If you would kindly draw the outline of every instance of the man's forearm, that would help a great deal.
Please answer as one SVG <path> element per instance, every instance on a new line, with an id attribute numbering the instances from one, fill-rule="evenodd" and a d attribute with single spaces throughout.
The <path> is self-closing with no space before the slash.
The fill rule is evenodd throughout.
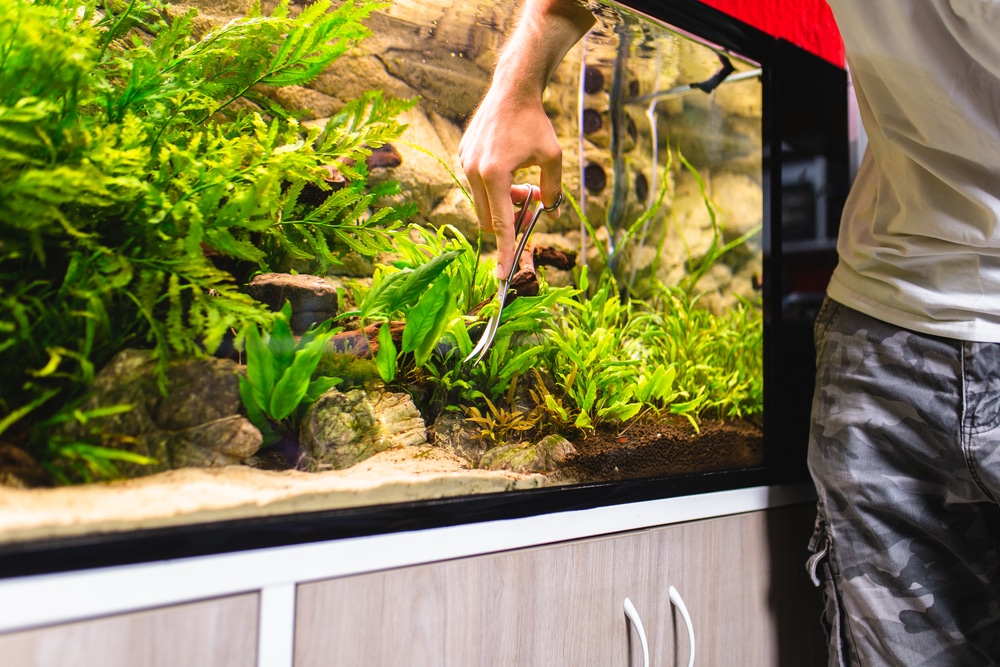
<path id="1" fill-rule="evenodd" d="M 574 0 L 526 0 L 519 22 L 498 60 L 492 84 L 509 86 L 515 95 L 540 95 L 552 74 L 568 51 L 595 24 L 595 17 L 586 6 Z"/>

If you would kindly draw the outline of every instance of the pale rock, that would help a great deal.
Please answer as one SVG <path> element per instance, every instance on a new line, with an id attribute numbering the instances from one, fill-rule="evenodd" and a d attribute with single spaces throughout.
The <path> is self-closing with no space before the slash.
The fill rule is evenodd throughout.
<path id="1" fill-rule="evenodd" d="M 484 439 L 480 437 L 481 429 L 478 425 L 456 412 L 442 412 L 436 419 L 433 426 L 434 434 L 434 445 L 453 453 L 470 462 L 475 468 L 489 447 Z"/>
<path id="2" fill-rule="evenodd" d="M 439 228 L 445 225 L 453 225 L 467 239 L 474 242 L 479 232 L 478 220 L 471 202 L 459 188 L 452 188 L 428 216 L 429 223 L 435 228 Z M 487 250 L 495 249 L 495 236 L 491 234 L 483 234 L 483 247 Z"/>
<path id="3" fill-rule="evenodd" d="M 271 93 L 274 99 L 285 108 L 299 112 L 304 112 L 300 119 L 304 121 L 330 117 L 343 107 L 342 101 L 313 89 L 301 86 L 286 86 L 274 89 Z"/>
<path id="4" fill-rule="evenodd" d="M 349 101 L 359 99 L 367 92 L 373 90 L 381 90 L 385 98 L 402 99 L 416 98 L 421 93 L 387 72 L 384 64 L 377 55 L 367 50 L 372 46 L 362 41 L 362 46 L 352 50 L 340 57 L 334 65 L 322 73 L 311 83 L 310 87 L 340 102 L 341 107 Z"/>
<path id="5" fill-rule="evenodd" d="M 188 467 L 217 467 L 239 464 L 256 453 L 262 445 L 263 439 L 261 432 L 245 417 L 238 415 L 233 415 L 218 420 L 178 431 L 161 431 L 149 434 L 146 438 L 149 447 L 165 454 L 169 458 L 172 468 L 176 469 Z"/>
<path id="6" fill-rule="evenodd" d="M 405 83 L 414 90 L 418 90 L 424 103 L 438 113 L 459 123 L 468 119 L 484 95 L 490 80 L 489 73 L 474 63 L 452 52 L 443 53 L 433 48 L 419 52 L 423 57 L 418 60 L 414 51 L 392 49 L 379 55 L 387 72 Z"/>
<path id="7" fill-rule="evenodd" d="M 239 366 L 231 360 L 207 358 L 171 362 L 166 369 L 166 395 L 160 389 L 155 360 L 149 351 L 126 349 L 114 357 L 97 375 L 91 386 L 91 395 L 81 407 L 83 411 L 123 404 L 132 405 L 132 410 L 101 419 L 100 427 L 105 434 L 122 437 L 130 441 L 127 450 L 156 460 L 157 464 L 148 466 L 123 462 L 117 464 L 120 471 L 128 477 L 181 467 L 230 465 L 254 454 L 262 444 L 262 434 L 240 414 L 242 403 L 239 393 Z M 68 434 L 82 437 L 86 429 L 83 425 L 73 424 L 66 427 Z"/>
<path id="8" fill-rule="evenodd" d="M 575 448 L 568 440 L 554 433 L 535 443 L 526 442 L 502 444 L 487 451 L 480 461 L 480 468 L 492 470 L 510 470 L 521 474 L 532 473 L 551 473 L 557 471 L 568 458 L 577 452 Z"/>
<path id="9" fill-rule="evenodd" d="M 427 116 L 444 149 L 443 153 L 440 157 L 449 165 L 458 165 L 459 146 L 463 135 L 463 128 L 451 120 L 433 111 L 428 111 Z M 461 169 L 453 169 L 453 171 L 467 190 L 469 188 L 468 181 Z"/>
<path id="10" fill-rule="evenodd" d="M 309 455 L 311 469 L 346 469 L 379 452 L 394 448 L 420 445 L 426 443 L 426 429 L 423 420 L 411 399 L 406 394 L 384 394 L 355 389 L 344 393 L 332 388 L 310 406 L 300 426 L 299 439 Z"/>
<path id="11" fill-rule="evenodd" d="M 400 121 L 408 125 L 402 141 L 394 143 L 402 158 L 402 163 L 394 169 L 385 170 L 385 174 L 373 173 L 370 178 L 373 183 L 382 180 L 394 180 L 398 182 L 403 193 L 386 199 L 395 204 L 415 203 L 418 210 L 414 222 L 427 222 L 431 213 L 454 187 L 454 181 L 441 161 L 448 165 L 457 163 L 457 157 L 450 156 L 427 114 L 418 107 L 400 115 Z M 411 144 L 421 148 L 415 149 Z"/>

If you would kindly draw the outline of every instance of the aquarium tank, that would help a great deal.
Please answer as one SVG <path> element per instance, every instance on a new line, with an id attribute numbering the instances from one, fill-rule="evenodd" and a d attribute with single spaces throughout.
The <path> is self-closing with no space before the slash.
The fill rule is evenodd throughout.
<path id="1" fill-rule="evenodd" d="M 565 203 L 557 220 L 542 215 L 521 256 L 493 343 L 479 362 L 468 359 L 498 307 L 494 238 L 480 232 L 457 154 L 462 132 L 489 83 L 495 58 L 516 18 L 514 2 L 430 1 L 9 0 L 0 7 L 0 567 L 6 576 L 378 533 L 802 480 L 812 358 L 808 330 L 819 288 L 800 269 L 829 261 L 837 211 L 846 190 L 846 88 L 844 71 L 696 2 L 604 4 L 598 24 L 564 59 L 545 92 L 545 107 L 563 146 Z M 538 171 L 527 169 L 517 180 L 537 184 Z"/>

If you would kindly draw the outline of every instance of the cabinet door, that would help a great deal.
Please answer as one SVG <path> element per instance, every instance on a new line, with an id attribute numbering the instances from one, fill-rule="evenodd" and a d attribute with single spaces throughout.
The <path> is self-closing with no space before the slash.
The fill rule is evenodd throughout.
<path id="1" fill-rule="evenodd" d="M 825 665 L 825 641 L 820 623 L 822 604 L 820 594 L 812 585 L 805 568 L 807 545 L 815 515 L 815 506 L 801 505 L 689 523 L 655 530 L 650 533 L 652 581 L 664 606 L 646 622 L 652 653 L 652 664 L 662 667 L 688 664 L 689 648 L 687 632 L 681 615 L 668 604 L 668 589 L 672 584 L 680 594 L 694 623 L 697 667 L 757 667 Z"/>
<path id="2" fill-rule="evenodd" d="M 639 642 L 623 611 L 624 597 L 629 596 L 640 613 L 653 603 L 648 587 L 649 555 L 648 535 L 639 534 L 505 553 L 302 585 L 298 589 L 295 655 L 295 667 L 348 666 L 426 666 L 443 667 L 565 665 L 631 666 L 643 664 Z"/>
<path id="3" fill-rule="evenodd" d="M 255 667 L 257 645 L 258 594 L 250 594 L 175 606 L 0 635 L 0 664 L 21 667 Z"/>

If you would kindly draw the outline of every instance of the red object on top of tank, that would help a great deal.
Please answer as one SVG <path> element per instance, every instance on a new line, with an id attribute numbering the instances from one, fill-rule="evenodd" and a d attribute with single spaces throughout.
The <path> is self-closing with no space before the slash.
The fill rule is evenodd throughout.
<path id="1" fill-rule="evenodd" d="M 773 36 L 783 38 L 841 67 L 845 64 L 844 46 L 832 13 L 825 0 L 701 0 L 706 4 L 720 10 Z"/>

